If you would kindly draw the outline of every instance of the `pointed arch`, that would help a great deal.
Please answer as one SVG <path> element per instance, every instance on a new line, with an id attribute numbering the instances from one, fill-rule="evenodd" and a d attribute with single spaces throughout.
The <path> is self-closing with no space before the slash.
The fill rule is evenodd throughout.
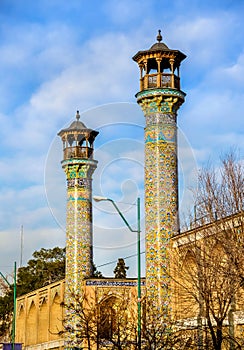
<path id="1" fill-rule="evenodd" d="M 99 327 L 99 333 L 101 338 L 107 340 L 111 339 L 116 329 L 117 324 L 117 320 L 116 313 L 117 313 L 116 306 L 120 300 L 117 296 L 113 295 L 109 295 L 102 300 L 99 305 L 99 314 L 100 318 Z"/>
<path id="2" fill-rule="evenodd" d="M 199 280 L 198 279 L 198 268 L 197 259 L 195 254 L 195 250 L 191 249 L 187 249 L 183 257 L 178 279 L 178 303 L 177 312 L 181 318 L 185 318 L 192 317 L 195 315 L 197 305 L 195 299 L 196 291 L 198 287 Z"/>
<path id="3" fill-rule="evenodd" d="M 39 310 L 39 315 L 38 334 L 38 343 L 42 343 L 48 341 L 48 332 L 49 314 L 49 310 L 48 306 L 47 299 L 44 297 L 41 302 Z"/>
<path id="4" fill-rule="evenodd" d="M 17 321 L 18 327 L 16 327 L 16 337 L 19 341 L 20 343 L 24 343 L 25 341 L 25 336 L 24 338 L 25 332 L 25 309 L 23 304 L 21 304 L 18 311 L 17 316 Z"/>
<path id="5" fill-rule="evenodd" d="M 183 261 L 183 265 L 184 269 L 187 269 L 194 272 L 194 274 L 196 270 L 197 260 L 195 253 L 195 251 L 191 250 L 187 250 Z"/>
<path id="6" fill-rule="evenodd" d="M 222 259 L 224 260 L 226 255 L 223 245 L 222 246 L 221 242 L 214 242 L 212 249 L 212 251 L 210 253 L 212 257 L 216 259 L 217 258 L 222 260 Z"/>
<path id="7" fill-rule="evenodd" d="M 37 309 L 34 301 L 32 300 L 29 307 L 27 316 L 26 325 L 26 344 L 24 345 L 32 345 L 36 343 L 37 339 Z"/>
<path id="8" fill-rule="evenodd" d="M 51 293 L 51 306 L 53 303 L 55 298 L 57 297 L 61 297 L 60 292 L 61 291 L 57 288 L 56 288 L 52 290 Z"/>
<path id="9" fill-rule="evenodd" d="M 60 338 L 59 331 L 60 333 L 63 329 L 63 323 L 64 315 L 63 313 L 64 311 L 61 303 L 62 301 L 58 291 L 56 291 L 53 297 L 52 302 L 50 308 L 50 317 L 49 332 L 50 340 L 55 340 Z"/>

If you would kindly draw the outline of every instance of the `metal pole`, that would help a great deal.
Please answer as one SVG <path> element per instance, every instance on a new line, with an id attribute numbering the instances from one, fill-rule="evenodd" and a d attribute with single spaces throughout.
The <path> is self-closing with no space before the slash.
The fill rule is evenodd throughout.
<path id="1" fill-rule="evenodd" d="M 106 200 L 111 202 L 122 219 L 131 232 L 137 232 L 137 230 L 133 230 L 128 222 L 125 218 L 123 214 L 122 214 L 120 210 L 114 201 L 114 200 L 108 198 L 107 200 L 106 198 Z"/>
<path id="2" fill-rule="evenodd" d="M 14 301 L 14 309 L 13 314 L 12 335 L 12 350 L 14 350 L 15 346 L 15 335 L 16 319 L 16 270 L 17 272 L 16 266 L 16 262 L 14 262 L 14 297 L 13 295 Z"/>
<path id="3" fill-rule="evenodd" d="M 140 243 L 140 198 L 137 198 L 137 230 L 133 230 L 116 204 L 112 199 L 106 199 L 111 202 L 128 228 L 129 228 L 131 232 L 137 232 L 137 263 L 138 267 L 137 278 L 137 293 L 138 291 L 137 299 L 138 297 L 137 304 L 138 312 L 137 325 L 138 345 L 138 349 L 141 350 L 141 264 Z"/>
<path id="4" fill-rule="evenodd" d="M 137 251 L 138 257 L 137 255 L 138 261 L 138 349 L 141 350 L 141 266 L 140 239 L 140 198 L 138 198 L 137 201 L 137 226 Z"/>
<path id="5" fill-rule="evenodd" d="M 138 349 L 141 350 L 141 267 L 140 236 L 140 231 L 141 233 L 140 224 L 140 198 L 137 198 L 137 230 L 133 230 L 132 228 L 125 218 L 116 204 L 112 199 L 103 197 L 95 196 L 94 199 L 96 201 L 107 201 L 111 202 L 114 207 L 124 222 L 131 232 L 137 232 L 137 263 L 138 267 L 137 280 L 137 300 L 138 316 L 137 321 Z"/>
<path id="6" fill-rule="evenodd" d="M 14 350 L 15 344 L 15 334 L 16 316 L 16 269 L 16 262 L 14 262 L 14 279 L 13 292 L 13 296 L 14 308 L 13 312 L 12 329 L 12 350 Z M 1 272 L 0 273 L 1 276 L 8 285 L 10 287 L 12 286 Z"/>

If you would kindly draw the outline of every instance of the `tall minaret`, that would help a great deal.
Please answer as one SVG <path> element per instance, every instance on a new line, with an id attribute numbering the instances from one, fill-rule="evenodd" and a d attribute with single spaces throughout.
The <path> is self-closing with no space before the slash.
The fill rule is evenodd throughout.
<path id="1" fill-rule="evenodd" d="M 140 70 L 140 91 L 136 94 L 137 100 L 143 111 L 146 119 L 145 132 L 145 219 L 146 241 L 146 284 L 148 296 L 154 300 L 156 304 L 162 306 L 163 312 L 167 313 L 170 299 L 169 258 L 170 238 L 179 232 L 178 213 L 178 181 L 177 158 L 177 112 L 185 97 L 185 93 L 180 90 L 180 83 L 179 68 L 181 63 L 186 57 L 181 51 L 169 49 L 162 41 L 161 31 L 159 31 L 156 43 L 148 50 L 138 52 L 132 59 L 138 63 Z"/>
<path id="2" fill-rule="evenodd" d="M 97 161 L 93 159 L 93 144 L 98 132 L 87 128 L 83 123 L 79 121 L 80 118 L 79 111 L 77 111 L 76 118 L 67 129 L 61 130 L 58 134 L 61 138 L 63 142 L 63 155 L 62 166 L 66 174 L 67 182 L 67 201 L 66 224 L 66 271 L 65 280 L 66 284 L 65 297 L 65 302 L 68 306 L 73 300 L 74 295 L 79 294 L 81 295 L 83 279 L 91 277 L 93 268 L 92 239 L 92 175 L 97 166 Z M 72 328 L 72 324 L 68 325 Z"/>

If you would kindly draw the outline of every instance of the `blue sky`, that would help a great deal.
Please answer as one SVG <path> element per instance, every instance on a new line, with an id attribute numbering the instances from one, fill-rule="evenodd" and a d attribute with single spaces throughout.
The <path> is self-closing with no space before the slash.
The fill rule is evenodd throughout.
<path id="1" fill-rule="evenodd" d="M 1 149 L 0 166 L 0 270 L 5 273 L 10 272 L 15 260 L 20 263 L 20 226 L 24 225 L 24 262 L 28 261 L 33 251 L 44 247 L 65 246 L 65 179 L 60 164 L 63 149 L 56 133 L 70 122 L 78 108 L 86 125 L 100 131 L 96 144 L 99 165 L 94 175 L 94 193 L 111 197 L 118 201 L 134 204 L 137 196 L 143 197 L 143 134 L 144 118 L 134 97 L 139 87 L 139 70 L 131 58 L 137 51 L 149 48 L 154 43 L 158 28 L 162 30 L 163 40 L 170 48 L 180 50 L 188 56 L 181 66 L 181 86 L 188 96 L 178 115 L 179 135 L 179 152 L 181 180 L 181 205 L 190 209 L 192 204 L 189 188 L 196 186 L 195 170 L 211 159 L 218 167 L 217 157 L 235 146 L 243 159 L 244 141 L 243 95 L 244 51 L 244 1 L 156 0 L 115 0 L 94 1 L 74 0 L 0 0 L 0 145 Z M 135 237 L 126 231 L 116 215 L 106 203 L 94 206 L 94 244 L 95 263 L 99 265 L 136 252 Z M 135 207 L 121 203 L 121 208 L 131 223 L 135 224 Z M 130 276 L 135 274 L 134 259 L 128 259 Z M 115 264 L 102 269 L 106 275 L 111 274 Z"/>

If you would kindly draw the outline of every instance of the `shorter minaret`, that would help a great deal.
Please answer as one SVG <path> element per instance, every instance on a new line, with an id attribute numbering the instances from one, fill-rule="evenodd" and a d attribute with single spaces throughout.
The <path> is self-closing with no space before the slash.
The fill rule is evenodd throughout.
<path id="1" fill-rule="evenodd" d="M 73 291 L 80 292 L 81 279 L 91 277 L 93 265 L 92 260 L 93 256 L 92 251 L 92 175 L 97 166 L 97 161 L 93 159 L 93 144 L 98 132 L 88 128 L 80 121 L 79 111 L 77 111 L 76 120 L 66 129 L 61 130 L 58 134 L 62 139 L 63 143 L 63 155 L 62 166 L 66 174 L 67 182 L 66 244 L 66 282 Z"/>
<path id="2" fill-rule="evenodd" d="M 92 175 L 97 166 L 97 161 L 93 159 L 93 144 L 98 132 L 88 128 L 80 121 L 79 111 L 77 111 L 76 118 L 68 128 L 61 130 L 58 134 L 61 138 L 63 142 L 63 159 L 61 163 L 66 174 L 67 184 L 67 201 L 66 224 L 66 269 L 65 280 L 66 284 L 65 297 L 65 304 L 68 306 L 73 303 L 75 295 L 81 295 L 83 279 L 91 277 L 93 269 L 93 259 L 92 218 Z M 69 326 L 72 330 L 72 323 L 75 319 L 70 318 L 66 314 Z M 74 337 L 69 337 L 71 341 L 76 337 L 73 333 Z"/>

